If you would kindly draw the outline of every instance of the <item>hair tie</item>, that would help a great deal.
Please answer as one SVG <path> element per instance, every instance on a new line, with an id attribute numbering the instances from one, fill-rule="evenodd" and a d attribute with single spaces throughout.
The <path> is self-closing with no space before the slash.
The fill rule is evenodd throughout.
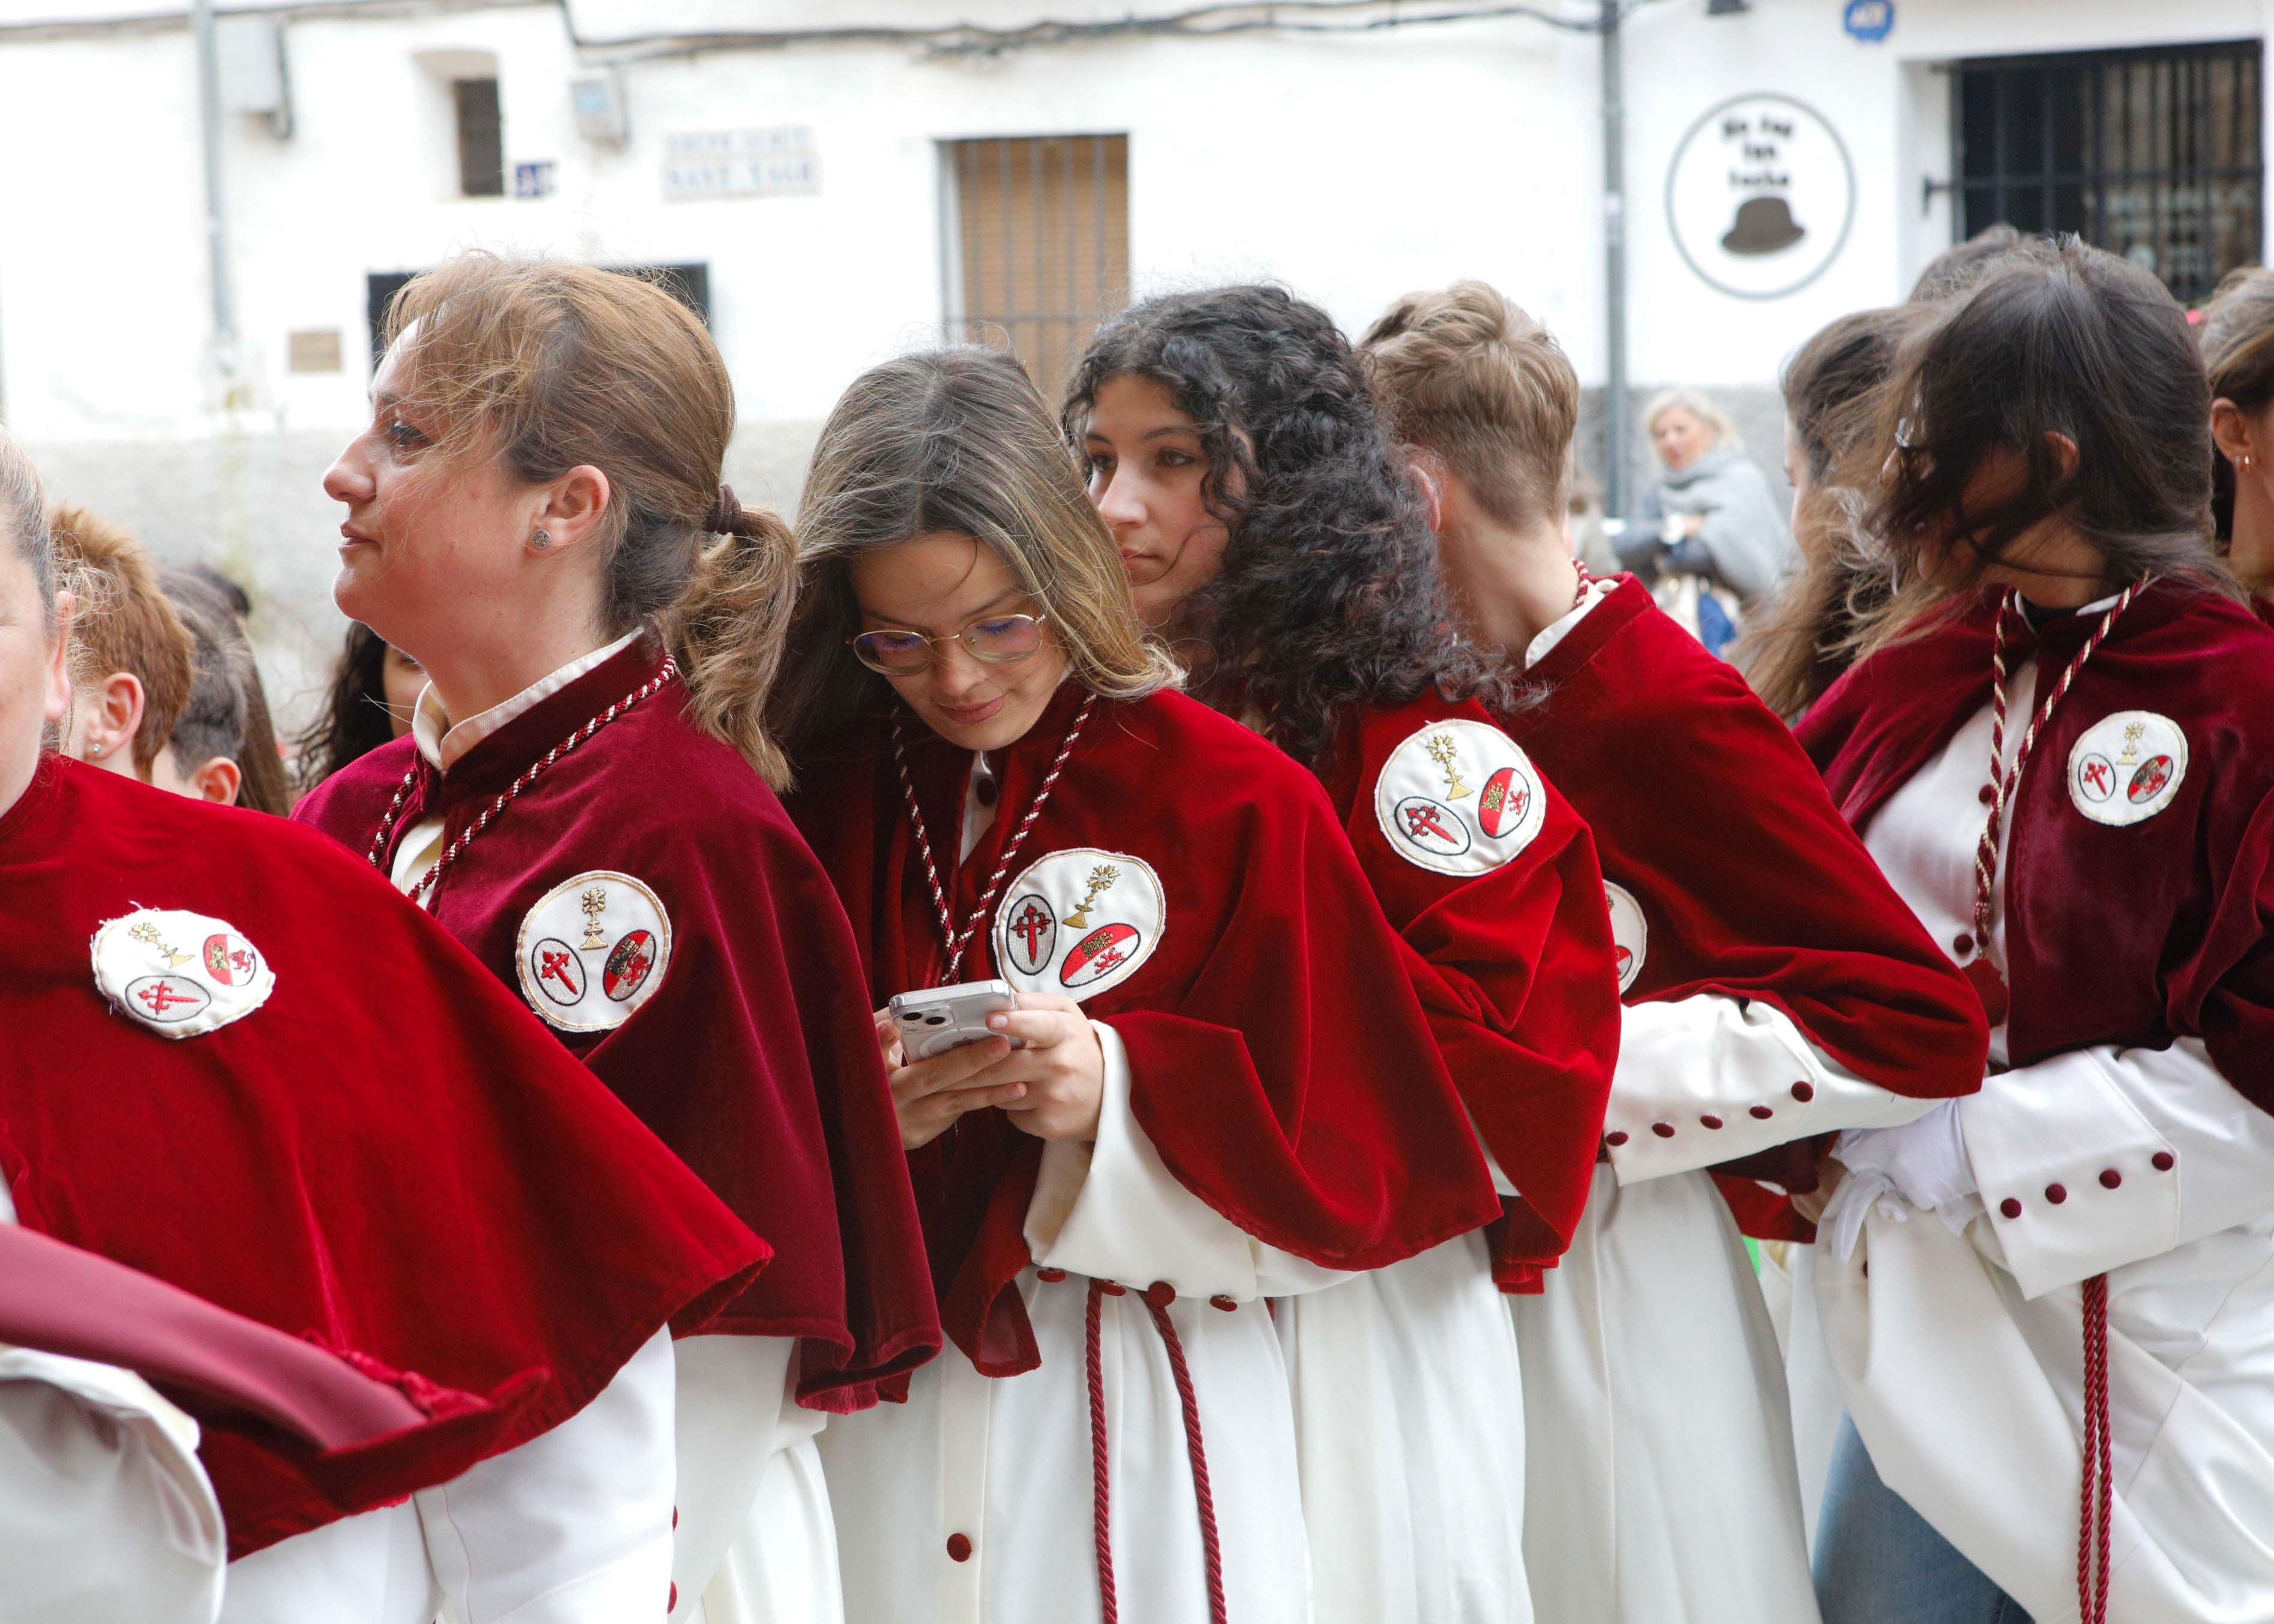
<path id="1" fill-rule="evenodd" d="M 730 485 L 721 483 L 716 502 L 708 517 L 707 530 L 714 534 L 736 534 L 743 521 L 743 509 Z"/>

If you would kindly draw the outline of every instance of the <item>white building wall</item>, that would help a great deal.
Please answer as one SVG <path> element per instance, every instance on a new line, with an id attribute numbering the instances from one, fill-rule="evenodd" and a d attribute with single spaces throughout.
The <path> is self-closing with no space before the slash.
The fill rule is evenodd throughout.
<path id="1" fill-rule="evenodd" d="M 900 44 L 715 49 L 621 63 L 631 139 L 620 152 L 577 134 L 568 84 L 613 51 L 578 56 L 556 4 L 377 5 L 371 15 L 284 15 L 295 128 L 285 140 L 247 115 L 224 120 L 230 265 L 252 377 L 249 404 L 226 414 L 205 351 L 210 327 L 192 37 L 181 24 L 24 33 L 24 21 L 114 15 L 103 0 L 0 0 L 0 413 L 40 455 L 59 492 L 115 514 L 170 553 L 215 557 L 256 586 L 273 679 L 295 694 L 337 642 L 325 593 L 336 514 L 318 486 L 328 454 L 364 414 L 365 274 L 416 268 L 475 244 L 614 263 L 707 262 L 715 331 L 736 381 L 745 425 L 730 472 L 747 496 L 789 506 L 817 420 L 863 365 L 936 336 L 942 312 L 938 142 L 966 137 L 1126 132 L 1135 291 L 1267 275 L 1284 280 L 1355 330 L 1399 292 L 1470 274 L 1495 281 L 1557 330 L 1591 387 L 1605 374 L 1601 171 L 1595 38 L 1517 19 L 1333 37 L 1127 38 L 944 58 Z M 1729 388 L 1757 452 L 1774 462 L 1773 379 L 1785 355 L 1812 329 L 1847 310 L 1894 300 L 1950 234 L 1947 198 L 1922 207 L 1922 181 L 1949 173 L 1946 62 L 1963 56 L 2264 34 L 2266 0 L 1899 0 L 1892 38 L 1864 45 L 1843 33 L 1841 0 L 1757 0 L 1749 14 L 1708 19 L 1703 0 L 1657 0 L 1627 21 L 1630 374 L 1638 389 L 1672 380 Z M 1677 142 L 1707 107 L 1739 92 L 1781 92 L 1813 107 L 1840 132 L 1857 173 L 1855 225 L 1825 274 L 1790 297 L 1749 303 L 1714 291 L 1682 262 L 1668 232 L 1663 187 Z M 1126 16 L 1130 0 L 576 0 L 572 14 L 589 40 L 661 31 Z M 797 124 L 811 128 L 823 177 L 818 197 L 666 202 L 661 180 L 667 133 Z M 447 70 L 486 52 L 499 62 L 506 162 L 554 162 L 558 192 L 544 200 L 458 198 Z M 288 373 L 288 333 L 338 329 L 342 372 Z"/>

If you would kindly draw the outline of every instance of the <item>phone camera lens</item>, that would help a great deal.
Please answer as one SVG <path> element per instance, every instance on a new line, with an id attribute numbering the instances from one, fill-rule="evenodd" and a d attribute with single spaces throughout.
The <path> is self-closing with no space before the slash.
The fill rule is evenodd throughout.
<path id="1" fill-rule="evenodd" d="M 928 1014 L 924 1019 L 926 1025 L 937 1026 L 948 1024 L 948 1017 L 940 1013 Z"/>

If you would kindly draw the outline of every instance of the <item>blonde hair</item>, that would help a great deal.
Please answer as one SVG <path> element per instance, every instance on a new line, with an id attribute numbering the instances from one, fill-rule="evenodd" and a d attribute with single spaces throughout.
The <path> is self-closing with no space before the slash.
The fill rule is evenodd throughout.
<path id="1" fill-rule="evenodd" d="M 1646 438 L 1653 437 L 1657 421 L 1668 411 L 1679 409 L 1686 411 L 1704 424 L 1713 433 L 1712 448 L 1742 449 L 1743 441 L 1732 420 L 1714 402 L 1697 389 L 1677 386 L 1660 391 L 1648 402 L 1640 422 Z"/>
<path id="2" fill-rule="evenodd" d="M 859 623 L 847 565 L 853 558 L 932 533 L 964 534 L 991 549 L 1049 614 L 1048 623 L 1077 683 L 1104 698 L 1133 699 L 1181 681 L 1182 671 L 1138 620 L 1118 549 L 1087 498 L 1081 477 L 1041 396 L 1017 360 L 999 351 L 964 346 L 901 357 L 870 370 L 847 388 L 822 429 L 808 477 L 798 525 L 803 590 L 787 640 L 790 656 L 771 712 L 781 737 L 795 750 L 877 697 L 884 680 L 862 666 L 846 644 Z"/>
<path id="3" fill-rule="evenodd" d="M 135 676 L 144 690 L 144 710 L 131 746 L 136 773 L 147 781 L 156 757 L 168 743 L 191 697 L 196 673 L 196 643 L 159 585 L 154 565 L 141 543 L 122 528 L 79 507 L 64 506 L 54 509 L 48 533 L 62 583 L 72 590 L 79 605 L 72 628 L 72 668 L 74 683 L 100 682 L 120 672 Z"/>
<path id="4" fill-rule="evenodd" d="M 1485 282 L 1466 279 L 1440 291 L 1409 293 L 1374 322 L 1361 341 L 1360 356 L 1397 438 L 1442 457 L 1493 518 L 1506 525 L 1525 526 L 1563 517 L 1581 392 L 1576 372 L 1555 340 L 1542 325 Z"/>
<path id="5" fill-rule="evenodd" d="M 673 647 L 683 669 L 695 724 L 737 748 L 771 786 L 787 785 L 787 759 L 764 724 L 766 702 L 777 676 L 797 585 L 794 545 L 788 528 L 772 513 L 740 507 L 719 481 L 734 418 L 734 390 L 722 358 L 699 320 L 659 284 L 637 276 L 588 267 L 468 252 L 409 282 L 389 309 L 387 332 L 404 380 L 404 405 L 442 426 L 431 455 L 453 466 L 495 455 L 517 478 L 535 485 L 590 463 L 608 475 L 601 572 L 603 629 L 614 637 L 651 622 Z"/>

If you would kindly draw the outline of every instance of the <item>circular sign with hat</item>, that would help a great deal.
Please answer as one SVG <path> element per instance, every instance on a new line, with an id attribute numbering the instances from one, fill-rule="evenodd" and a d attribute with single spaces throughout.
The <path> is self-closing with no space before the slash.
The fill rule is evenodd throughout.
<path id="1" fill-rule="evenodd" d="M 1678 147 L 1667 179 L 1667 210 L 1671 234 L 1685 262 L 1711 286 L 1733 297 L 1766 300 L 1795 292 L 1816 279 L 1841 252 L 1854 220 L 1856 192 L 1852 162 L 1835 130 L 1811 108 L 1781 94 L 1761 93 L 1734 97 L 1710 109 L 1693 124 Z"/>

